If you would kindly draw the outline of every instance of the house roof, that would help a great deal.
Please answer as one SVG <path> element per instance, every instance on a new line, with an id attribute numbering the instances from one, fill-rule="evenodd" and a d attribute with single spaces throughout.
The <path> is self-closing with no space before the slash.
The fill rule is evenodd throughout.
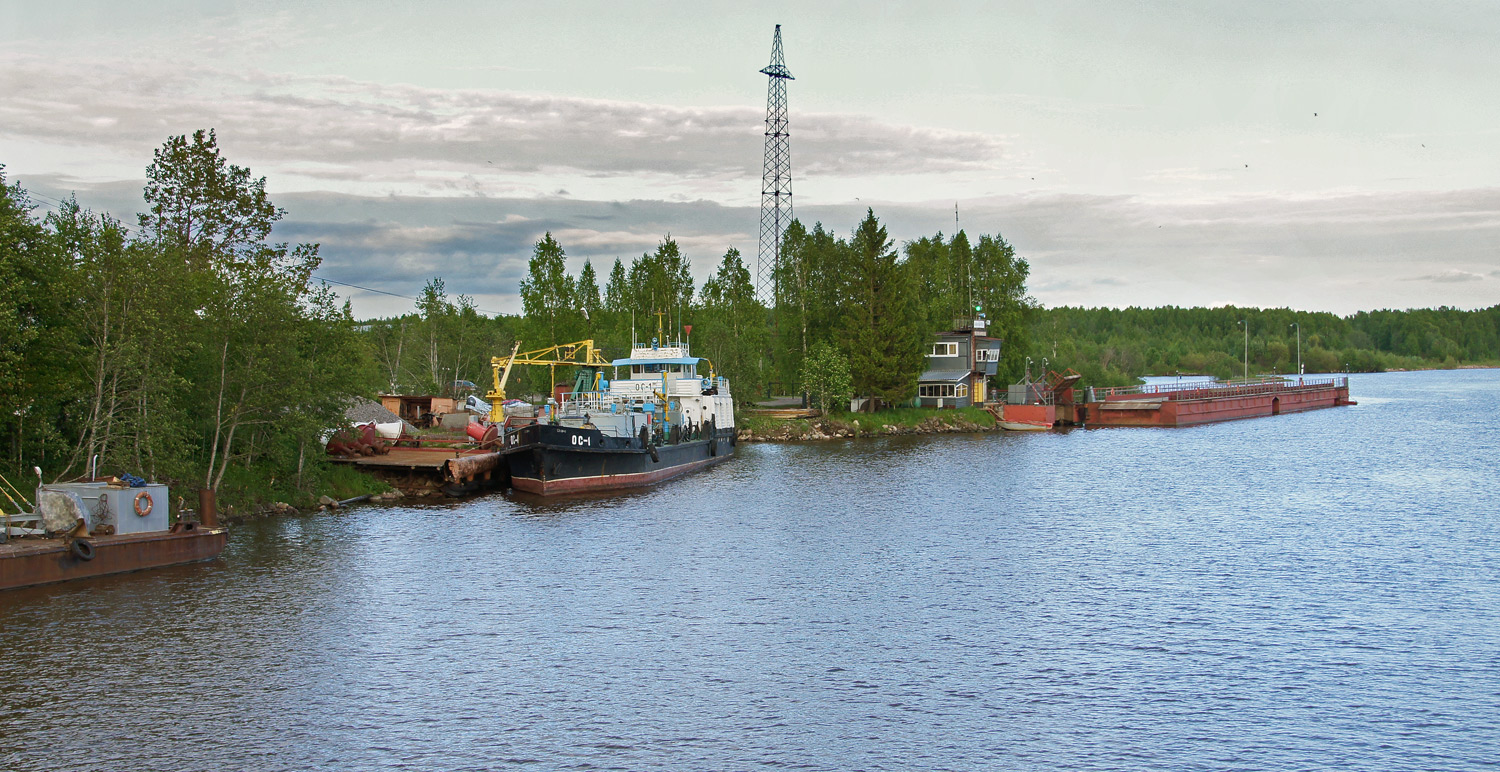
<path id="1" fill-rule="evenodd" d="M 940 382 L 947 383 L 960 381 L 966 378 L 970 375 L 971 371 L 967 370 L 932 370 L 922 373 L 919 377 L 919 382 Z"/>

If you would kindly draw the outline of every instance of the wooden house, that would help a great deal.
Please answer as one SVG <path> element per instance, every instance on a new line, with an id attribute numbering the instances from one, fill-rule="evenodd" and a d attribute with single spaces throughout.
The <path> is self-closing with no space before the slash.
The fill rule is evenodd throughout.
<path id="1" fill-rule="evenodd" d="M 964 407 L 984 403 L 989 397 L 988 378 L 996 374 L 1000 357 L 1002 340 L 987 335 L 987 319 L 981 318 L 956 320 L 953 330 L 938 334 L 928 348 L 926 370 L 920 375 L 915 405 L 922 407 Z"/>

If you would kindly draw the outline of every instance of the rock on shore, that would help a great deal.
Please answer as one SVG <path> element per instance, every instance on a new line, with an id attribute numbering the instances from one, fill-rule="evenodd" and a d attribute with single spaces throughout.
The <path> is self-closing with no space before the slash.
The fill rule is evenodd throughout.
<path id="1" fill-rule="evenodd" d="M 740 428 L 737 440 L 744 442 L 765 442 L 810 441 L 860 437 L 950 433 L 967 433 L 993 431 L 999 427 L 974 422 L 960 415 L 930 416 L 914 426 L 897 425 L 863 426 L 858 418 L 845 421 L 836 419 L 786 420 L 758 433 L 748 428 Z"/>

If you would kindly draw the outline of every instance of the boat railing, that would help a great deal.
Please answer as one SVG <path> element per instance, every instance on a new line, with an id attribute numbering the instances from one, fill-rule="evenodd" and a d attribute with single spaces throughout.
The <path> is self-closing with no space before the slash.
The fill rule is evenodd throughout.
<path id="1" fill-rule="evenodd" d="M 1348 377 L 1313 381 L 1276 377 L 1232 381 L 1202 380 L 1155 384 L 1132 387 L 1106 387 L 1093 389 L 1095 398 L 1100 400 L 1119 399 L 1147 399 L 1157 396 L 1167 399 L 1179 400 L 1203 397 L 1242 396 L 1316 388 L 1348 387 Z"/>
<path id="2" fill-rule="evenodd" d="M 630 395 L 624 395 L 608 392 L 589 392 L 574 392 L 564 393 L 562 403 L 559 409 L 559 415 L 573 415 L 588 412 L 607 413 L 618 408 L 614 406 L 628 405 L 632 400 Z"/>

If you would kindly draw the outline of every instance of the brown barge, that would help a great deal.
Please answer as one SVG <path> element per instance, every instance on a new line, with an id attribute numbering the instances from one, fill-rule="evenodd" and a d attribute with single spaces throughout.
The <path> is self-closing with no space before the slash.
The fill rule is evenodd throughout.
<path id="1" fill-rule="evenodd" d="M 227 543 L 227 529 L 201 527 L 194 523 L 180 523 L 171 531 L 83 538 L 55 538 L 14 540 L 0 546 L 0 590 L 135 571 L 212 559 L 222 552 Z"/>
<path id="2" fill-rule="evenodd" d="M 1315 380 L 1279 378 L 1227 382 L 1199 381 L 1169 383 L 1125 388 L 1075 388 L 1080 376 L 1070 370 L 1064 373 L 1049 373 L 1046 383 L 1026 381 L 1011 387 L 1011 400 L 996 417 L 1019 427 L 1081 426 L 1096 427 L 1178 427 L 1357 404 L 1350 397 L 1348 377 Z"/>
<path id="3" fill-rule="evenodd" d="M 1151 385 L 1133 388 L 1088 390 L 1082 407 L 1084 424 L 1093 427 L 1123 426 L 1146 427 L 1174 427 L 1266 416 L 1356 404 L 1350 399 L 1348 377 L 1314 381 L 1281 379 L 1223 383 L 1208 381 Z"/>
<path id="4" fill-rule="evenodd" d="M 213 559 L 227 546 L 227 529 L 219 527 L 212 491 L 200 491 L 199 522 L 168 523 L 168 493 L 165 486 L 131 487 L 114 480 L 40 486 L 37 491 L 37 512 L 31 515 L 0 515 L 0 590 L 129 572 Z M 16 523 L 38 527 L 13 527 Z"/>

